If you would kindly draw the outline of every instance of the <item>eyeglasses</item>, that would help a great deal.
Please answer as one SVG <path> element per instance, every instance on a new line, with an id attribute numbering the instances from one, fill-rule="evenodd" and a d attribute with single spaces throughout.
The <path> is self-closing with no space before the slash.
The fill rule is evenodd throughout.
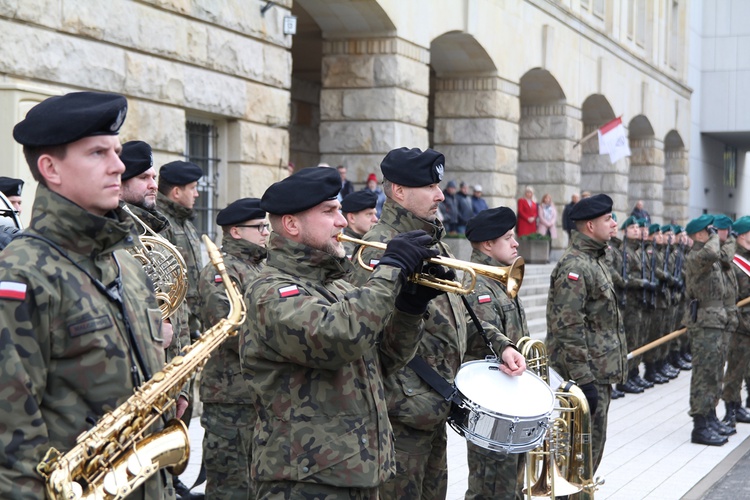
<path id="1" fill-rule="evenodd" d="M 262 223 L 264 224 L 244 225 L 239 224 L 234 227 L 252 228 L 255 228 L 261 233 L 265 231 L 269 231 L 270 225 L 269 223 Z"/>

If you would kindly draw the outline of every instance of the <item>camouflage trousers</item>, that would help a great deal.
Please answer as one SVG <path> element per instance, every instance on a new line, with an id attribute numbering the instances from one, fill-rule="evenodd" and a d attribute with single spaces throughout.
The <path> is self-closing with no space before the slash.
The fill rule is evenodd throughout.
<path id="1" fill-rule="evenodd" d="M 719 346 L 722 338 L 723 333 L 721 329 L 703 328 L 691 324 L 688 329 L 693 359 L 690 393 L 690 416 L 705 415 L 715 410 L 716 404 L 720 395 L 722 377 L 717 367 L 723 368 Z"/>
<path id="2" fill-rule="evenodd" d="M 396 477 L 382 484 L 379 491 L 381 499 L 445 499 L 447 492 L 447 440 L 446 429 L 444 425 L 433 431 L 421 431 L 396 422 L 392 421 L 396 458 Z"/>
<path id="3" fill-rule="evenodd" d="M 641 346 L 645 343 L 649 317 L 646 313 L 644 305 L 640 302 L 631 305 L 629 300 L 623 316 L 623 324 L 628 348 L 629 352 Z M 641 355 L 628 361 L 629 372 L 638 367 L 641 361 Z"/>
<path id="4" fill-rule="evenodd" d="M 201 418 L 201 423 L 205 430 L 203 442 L 203 459 L 206 469 L 206 498 L 222 500 L 247 500 L 255 498 L 254 483 L 250 476 L 250 466 L 252 447 L 252 428 L 257 417 L 253 405 L 228 405 L 209 403 L 204 403 L 204 409 Z"/>
<path id="5" fill-rule="evenodd" d="M 671 316 L 666 309 L 660 308 L 651 311 L 652 313 L 648 326 L 648 332 L 644 344 L 652 342 L 661 338 L 666 332 L 667 325 L 671 322 Z M 643 356 L 644 362 L 649 363 L 657 361 L 666 357 L 667 349 L 667 345 L 664 344 L 645 352 Z"/>
<path id="6" fill-rule="evenodd" d="M 467 455 L 469 472 L 468 481 L 468 488 L 464 500 L 521 500 L 523 496 L 522 492 L 524 480 L 525 454 L 505 454 L 485 449 L 467 441 Z"/>
<path id="7" fill-rule="evenodd" d="M 593 470 L 595 473 L 603 457 L 604 448 L 607 434 L 608 411 L 611 401 L 611 392 L 612 386 L 608 384 L 595 383 L 598 393 L 598 399 L 597 408 L 595 414 L 591 416 L 591 421 L 592 433 L 591 440 L 592 452 Z"/>
<path id="8" fill-rule="evenodd" d="M 343 488 L 320 484 L 299 482 L 283 481 L 277 482 L 257 482 L 256 486 L 257 500 L 378 500 L 378 488 L 367 488 L 363 489 L 355 488 Z"/>
<path id="9" fill-rule="evenodd" d="M 750 366 L 750 336 L 745 334 L 735 332 L 731 335 L 729 344 L 727 366 L 723 381 L 722 399 L 726 402 L 730 402 L 741 403 L 742 399 L 741 395 L 742 383 L 747 371 Z"/>

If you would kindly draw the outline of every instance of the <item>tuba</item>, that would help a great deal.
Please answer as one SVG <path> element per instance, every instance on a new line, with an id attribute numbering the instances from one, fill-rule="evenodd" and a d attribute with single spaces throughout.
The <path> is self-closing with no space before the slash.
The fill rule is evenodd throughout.
<path id="1" fill-rule="evenodd" d="M 185 260 L 176 247 L 167 240 L 155 232 L 129 209 L 125 203 L 121 208 L 136 221 L 142 227 L 143 231 L 139 238 L 141 244 L 127 249 L 141 265 L 153 284 L 156 297 L 163 319 L 169 318 L 177 309 L 186 297 L 188 286 L 186 275 L 187 271 Z"/>
<path id="2" fill-rule="evenodd" d="M 245 316 L 245 305 L 241 295 L 227 274 L 220 251 L 205 234 L 203 239 L 213 264 L 222 278 L 230 304 L 229 314 L 206 332 L 196 341 L 185 349 L 185 355 L 176 357 L 148 381 L 136 390 L 134 394 L 113 411 L 104 415 L 93 428 L 81 434 L 77 439 L 77 444 L 69 451 L 63 454 L 52 448 L 48 450 L 42 462 L 37 465 L 37 470 L 45 480 L 47 498 L 55 500 L 116 500 L 125 498 L 150 477 L 165 467 L 177 475 L 186 468 L 190 453 L 189 438 L 186 426 L 178 419 L 170 420 L 163 430 L 149 435 L 149 429 L 170 411 L 181 388 L 204 366 L 211 354 L 226 338 L 235 335 Z"/>
<path id="3" fill-rule="evenodd" d="M 542 445 L 527 453 L 526 468 L 526 486 L 523 491 L 527 498 L 538 497 L 547 497 L 552 498 L 566 496 L 571 499 L 593 499 L 595 490 L 605 481 L 599 479 L 593 480 L 593 463 L 591 443 L 591 416 L 586 398 L 580 388 L 571 381 L 564 381 L 550 368 L 545 345 L 542 341 L 524 337 L 518 343 L 518 348 L 526 359 L 528 368 L 534 371 L 552 386 L 557 386 L 555 394 L 557 403 L 556 408 L 558 416 L 554 418 Z"/>

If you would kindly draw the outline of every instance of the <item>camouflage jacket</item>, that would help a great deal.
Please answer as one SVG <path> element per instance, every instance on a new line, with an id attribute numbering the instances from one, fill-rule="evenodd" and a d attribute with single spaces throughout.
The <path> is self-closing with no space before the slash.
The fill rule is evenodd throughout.
<path id="1" fill-rule="evenodd" d="M 516 344 L 523 337 L 529 335 L 525 313 L 519 297 L 512 299 L 508 297 L 505 285 L 497 281 L 482 275 L 478 275 L 474 293 L 467 295 L 467 300 L 477 316 L 482 321 L 494 325 L 507 337 Z M 481 342 L 477 345 L 470 344 L 467 349 L 466 361 L 477 359 L 484 359 L 489 351 L 480 335 L 475 335 L 472 342 Z M 471 257 L 471 262 L 492 266 L 504 266 L 501 263 L 477 250 L 473 250 Z"/>
<path id="2" fill-rule="evenodd" d="M 351 259 L 354 252 L 359 246 L 354 243 L 350 242 L 342 242 L 346 253 L 347 258 Z M 346 227 L 343 232 L 343 234 L 352 238 L 361 239 L 363 236 L 353 231 L 348 227 Z"/>
<path id="3" fill-rule="evenodd" d="M 193 210 L 184 207 L 166 197 L 161 193 L 157 193 L 157 209 L 168 219 L 170 230 L 166 236 L 171 236 L 170 241 L 176 246 L 183 256 L 186 262 L 188 283 L 187 300 L 189 312 L 189 327 L 191 332 L 203 330 L 200 320 L 200 299 L 198 291 L 198 283 L 200 272 L 203 267 L 201 244 L 198 233 L 192 222 L 194 215 Z"/>
<path id="4" fill-rule="evenodd" d="M 414 354 L 421 332 L 422 317 L 402 313 L 394 309 L 395 299 L 401 287 L 398 268 L 380 265 L 362 287 L 356 288 L 342 279 L 351 268 L 351 263 L 271 233 L 266 264 L 246 292 L 247 318 L 240 331 L 240 352 L 243 375 L 251 388 L 258 417 L 254 430 L 252 476 L 257 481 L 288 481 L 321 483 L 339 487 L 372 488 L 394 476 L 395 470 L 392 430 L 388 418 L 382 378 L 405 364 Z M 392 318 L 392 327 L 383 329 L 388 318 Z"/>
<path id="5" fill-rule="evenodd" d="M 641 240 L 630 239 L 625 241 L 626 251 L 625 255 L 627 272 L 627 281 L 625 282 L 626 298 L 626 306 L 629 310 L 645 308 L 650 297 L 650 293 L 646 290 L 644 294 L 643 279 L 647 280 L 650 278 L 645 250 L 641 253 Z"/>
<path id="6" fill-rule="evenodd" d="M 733 260 L 737 247 L 735 237 L 730 234 L 723 244 L 721 244 L 721 264 L 725 290 L 724 297 L 724 302 L 727 314 L 727 323 L 726 330 L 731 333 L 737 330 L 739 318 L 738 317 L 739 312 L 736 304 L 738 301 L 738 285 L 737 278 L 732 268 L 737 266 L 733 265 Z"/>
<path id="7" fill-rule="evenodd" d="M 648 246 L 647 253 L 649 257 L 649 278 L 652 274 L 656 278 L 657 284 L 655 291 L 648 294 L 649 298 L 655 293 L 655 296 L 652 302 L 656 309 L 664 309 L 668 307 L 671 302 L 669 288 L 662 286 L 668 279 L 667 273 L 664 272 L 664 262 L 666 247 L 667 246 L 653 243 Z M 651 271 L 651 265 L 655 265 L 653 273 Z M 652 252 L 656 254 L 652 260 L 651 258 Z"/>
<path id="8" fill-rule="evenodd" d="M 724 277 L 720 262 L 721 252 L 719 239 L 718 235 L 713 234 L 706 243 L 696 241 L 686 257 L 684 271 L 685 269 L 686 299 L 688 303 L 694 300 L 698 300 L 697 320 L 693 321 L 690 315 L 690 307 L 686 309 L 685 325 L 706 328 L 724 329 L 727 324 L 727 310 L 726 312 Z"/>
<path id="9" fill-rule="evenodd" d="M 3 250 L 0 259 L 0 319 L 3 339 L 0 343 L 0 385 L 4 394 L 0 412 L 0 498 L 43 498 L 43 481 L 34 469 L 51 446 L 63 452 L 73 447 L 77 436 L 91 427 L 91 423 L 122 403 L 135 391 L 130 368 L 135 366 L 143 382 L 145 375 L 133 358 L 120 308 L 97 289 L 88 277 L 47 243 L 23 236 L 14 240 Z M 133 245 L 137 234 L 130 218 L 118 210 L 117 218 L 97 217 L 39 184 L 33 206 L 31 222 L 25 233 L 43 236 L 59 246 L 79 265 L 105 285 L 112 283 L 119 274 L 123 284 L 123 301 L 139 348 L 151 375 L 164 366 L 164 356 L 161 335 L 161 317 L 151 284 L 140 265 L 124 248 Z M 159 476 L 155 475 L 147 484 L 146 498 L 158 498 Z"/>
<path id="10" fill-rule="evenodd" d="M 172 324 L 174 335 L 173 341 L 166 350 L 166 360 L 170 361 L 176 356 L 181 354 L 183 349 L 191 344 L 190 337 L 190 332 L 188 322 L 188 310 L 187 305 L 185 302 L 170 316 L 168 321 Z M 156 210 L 147 210 L 141 207 L 128 203 L 126 205 L 133 213 L 137 217 L 153 231 L 171 242 L 173 238 L 170 224 L 167 218 L 161 214 Z M 136 229 L 141 230 L 140 225 L 136 222 Z M 183 395 L 188 399 L 188 395 L 186 391 Z"/>
<path id="11" fill-rule="evenodd" d="M 473 324 L 458 294 L 446 293 L 431 301 L 424 316 L 425 320 L 424 327 L 425 331 L 417 352 L 439 375 L 452 385 L 469 346 L 485 345 Z M 385 380 L 389 414 L 391 418 L 416 429 L 433 430 L 444 426 L 450 409 L 450 404 L 407 366 Z M 400 233 L 419 229 L 424 230 L 433 237 L 433 245 L 444 256 L 452 257 L 449 247 L 441 241 L 444 229 L 440 221 L 432 223 L 419 218 L 388 198 L 383 207 L 380 220 L 363 238 L 368 241 L 387 242 Z M 494 325 L 483 323 L 484 328 L 498 355 L 511 343 Z M 372 264 L 378 260 L 382 251 L 369 247 L 363 251 L 363 262 Z M 354 283 L 361 283 L 370 274 L 355 265 Z M 484 354 L 491 355 L 490 351 L 486 349 Z M 473 356 L 481 356 L 477 351 Z"/>
<path id="12" fill-rule="evenodd" d="M 239 338 L 235 336 L 227 339 L 210 357 L 201 373 L 200 396 L 204 403 L 240 404 L 252 404 L 248 387 L 242 377 L 239 355 Z M 266 255 L 266 249 L 245 240 L 239 240 L 225 234 L 222 241 L 222 251 L 224 263 L 229 276 L 243 295 L 262 267 L 262 262 Z M 199 283 L 199 291 L 202 303 L 202 322 L 207 328 L 216 324 L 229 313 L 229 302 L 221 276 L 217 274 L 213 264 L 208 264 L 201 272 Z"/>
<path id="13" fill-rule="evenodd" d="M 626 285 L 627 273 L 623 279 L 623 241 L 616 237 L 612 237 L 608 245 L 607 252 L 607 261 L 610 267 L 610 275 L 618 297 L 620 297 L 625 293 L 624 290 Z"/>
<path id="14" fill-rule="evenodd" d="M 622 320 L 605 258 L 606 243 L 601 243 L 579 232 L 572 232 L 571 243 L 552 272 L 547 305 L 547 331 L 546 343 L 550 362 L 563 378 L 572 380 L 580 385 L 592 382 L 605 384 L 625 382 L 627 375 L 626 362 L 627 348 Z"/>
<path id="15" fill-rule="evenodd" d="M 750 297 L 750 277 L 736 265 L 732 264 L 736 278 L 738 290 L 738 299 L 741 300 Z M 736 332 L 746 335 L 750 335 L 750 305 L 738 309 L 738 316 L 739 324 Z M 750 250 L 737 245 L 737 249 L 736 254 L 750 261 Z"/>

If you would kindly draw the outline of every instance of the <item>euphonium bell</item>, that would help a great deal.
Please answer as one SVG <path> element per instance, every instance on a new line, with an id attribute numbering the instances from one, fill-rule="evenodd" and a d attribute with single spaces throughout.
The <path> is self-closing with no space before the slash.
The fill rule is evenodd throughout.
<path id="1" fill-rule="evenodd" d="M 516 258 L 512 264 L 504 267 L 479 264 L 441 256 L 437 256 L 426 260 L 426 262 L 451 268 L 456 270 L 463 271 L 469 282 L 465 284 L 455 281 L 450 281 L 436 278 L 428 273 L 418 273 L 409 277 L 409 281 L 425 286 L 442 290 L 447 292 L 465 295 L 473 292 L 476 285 L 476 276 L 481 275 L 502 283 L 505 285 L 508 296 L 512 299 L 516 297 L 523 281 L 525 263 L 522 257 Z M 362 268 L 368 271 L 372 271 L 372 267 L 364 263 L 362 259 L 362 250 L 366 247 L 370 247 L 385 250 L 387 246 L 385 243 L 371 242 L 358 239 L 339 234 L 337 240 L 350 242 L 359 245 L 359 249 L 352 257 Z"/>

